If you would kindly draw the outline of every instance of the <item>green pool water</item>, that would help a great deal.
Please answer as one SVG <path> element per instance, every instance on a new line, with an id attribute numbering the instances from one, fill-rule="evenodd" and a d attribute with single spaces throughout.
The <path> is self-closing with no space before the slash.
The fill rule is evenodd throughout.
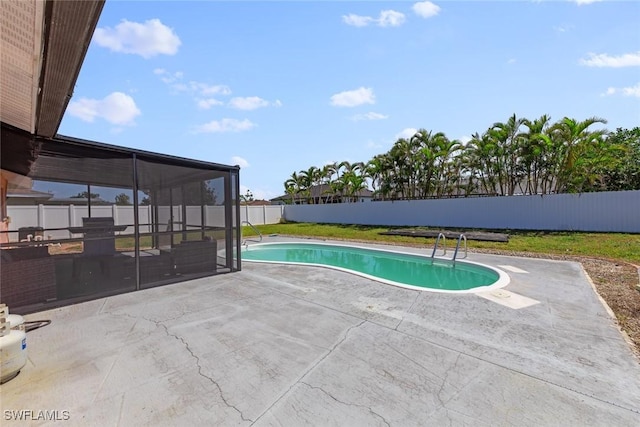
<path id="1" fill-rule="evenodd" d="M 249 261 L 312 265 L 329 267 L 350 272 L 382 282 L 405 287 L 426 289 L 448 292 L 475 291 L 504 286 L 508 281 L 508 275 L 498 270 L 480 264 L 458 261 L 454 264 L 450 261 L 405 253 L 352 246 L 311 243 L 267 243 L 250 246 L 242 251 L 242 261 Z"/>

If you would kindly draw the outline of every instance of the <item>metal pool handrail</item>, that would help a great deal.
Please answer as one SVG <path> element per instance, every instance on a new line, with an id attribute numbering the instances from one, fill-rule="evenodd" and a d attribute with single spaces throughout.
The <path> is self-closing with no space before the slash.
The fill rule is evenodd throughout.
<path id="1" fill-rule="evenodd" d="M 440 241 L 442 238 L 443 244 L 443 251 L 442 256 L 446 255 L 446 238 L 444 234 L 443 233 L 439 233 L 436 240 L 432 253 L 431 258 L 434 258 Z"/>
<path id="2" fill-rule="evenodd" d="M 467 257 L 467 239 L 465 235 L 464 234 L 460 234 L 458 239 L 457 242 L 455 251 L 452 260 L 454 264 L 458 253 L 461 241 L 464 240 L 464 255 L 463 259 Z"/>
<path id="3" fill-rule="evenodd" d="M 261 232 L 254 226 L 248 221 L 243 221 L 242 220 L 241 225 L 246 224 L 254 231 L 258 234 L 259 238 L 259 242 L 262 242 L 263 238 L 263 236 Z M 243 246 L 246 242 L 246 240 L 243 240 Z"/>

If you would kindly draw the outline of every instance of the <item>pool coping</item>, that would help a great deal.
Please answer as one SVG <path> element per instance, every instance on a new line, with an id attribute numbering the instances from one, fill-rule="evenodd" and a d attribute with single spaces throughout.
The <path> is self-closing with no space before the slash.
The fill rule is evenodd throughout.
<path id="1" fill-rule="evenodd" d="M 483 286 L 460 290 L 453 290 L 425 287 L 398 282 L 375 276 L 355 270 L 331 265 L 315 263 L 283 261 L 255 260 L 247 259 L 243 258 L 243 262 L 308 266 L 327 268 L 352 274 L 382 283 L 407 289 L 430 292 L 457 294 L 478 293 L 490 292 L 506 287 L 510 282 L 510 276 L 503 270 L 489 265 L 464 259 L 456 259 L 455 263 L 469 264 L 474 265 L 488 269 L 498 274 L 498 280 L 491 285 Z M 338 247 L 346 247 L 405 255 L 409 255 L 422 258 L 426 260 L 432 259 L 449 263 L 454 263 L 452 259 L 441 256 L 437 256 L 433 257 L 404 251 L 394 250 L 344 243 L 337 243 L 313 241 L 314 242 L 265 242 L 255 243 L 246 246 L 246 250 L 250 250 L 249 247 L 269 246 L 282 245 L 294 243 L 313 245 L 320 245 Z"/>

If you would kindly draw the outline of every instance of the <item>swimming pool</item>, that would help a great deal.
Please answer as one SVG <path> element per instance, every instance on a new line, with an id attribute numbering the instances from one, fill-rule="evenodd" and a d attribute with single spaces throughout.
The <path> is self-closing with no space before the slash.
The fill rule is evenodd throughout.
<path id="1" fill-rule="evenodd" d="M 319 243 L 263 243 L 249 246 L 242 251 L 242 261 L 307 265 L 328 267 L 352 273 L 374 280 L 393 285 L 413 289 L 443 292 L 478 292 L 503 287 L 509 283 L 509 276 L 502 271 L 482 264 L 457 260 L 455 264 L 447 260 L 409 253 L 344 245 Z"/>

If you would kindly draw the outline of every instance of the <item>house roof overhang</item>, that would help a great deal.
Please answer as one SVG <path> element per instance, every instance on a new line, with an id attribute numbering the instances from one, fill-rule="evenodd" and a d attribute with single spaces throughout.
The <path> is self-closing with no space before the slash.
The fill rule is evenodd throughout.
<path id="1" fill-rule="evenodd" d="M 83 61 L 104 5 L 105 0 L 70 1 L 48 0 L 2 0 L 0 5 L 0 118 L 2 122 L 31 135 L 50 138 L 56 134 L 71 96 Z"/>

